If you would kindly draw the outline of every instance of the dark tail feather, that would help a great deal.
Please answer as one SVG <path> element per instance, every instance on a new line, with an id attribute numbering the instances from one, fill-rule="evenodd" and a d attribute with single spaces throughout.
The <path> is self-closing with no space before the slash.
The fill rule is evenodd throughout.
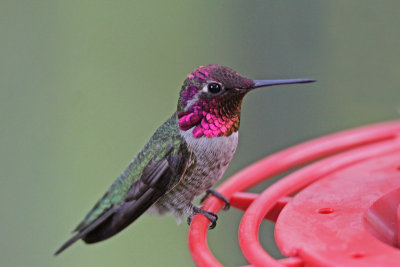
<path id="1" fill-rule="evenodd" d="M 114 208 L 111 208 L 86 228 L 81 231 L 64 243 L 54 254 L 54 256 L 58 255 L 59 254 L 78 240 L 84 237 L 93 230 L 101 224 L 113 214 L 115 210 Z"/>
<path id="2" fill-rule="evenodd" d="M 55 253 L 56 256 L 79 239 L 83 239 L 87 243 L 95 243 L 106 239 L 116 234 L 129 225 L 141 215 L 152 205 L 166 192 L 168 183 L 175 174 L 175 170 L 170 167 L 167 158 L 159 161 L 150 161 L 148 165 L 143 171 L 142 177 L 132 185 L 128 192 L 124 202 L 111 208 L 85 228 L 81 230 L 74 236 L 62 245 Z M 171 159 L 176 161 L 175 157 L 170 157 Z"/>
<path id="3" fill-rule="evenodd" d="M 64 243 L 54 254 L 54 256 L 57 256 L 59 254 L 71 245 L 81 238 L 83 236 L 79 233 L 77 234 Z"/>

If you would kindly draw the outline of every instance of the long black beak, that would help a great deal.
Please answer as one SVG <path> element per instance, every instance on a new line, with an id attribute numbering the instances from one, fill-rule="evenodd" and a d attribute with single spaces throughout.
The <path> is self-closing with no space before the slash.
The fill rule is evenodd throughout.
<path id="1" fill-rule="evenodd" d="M 272 86 L 276 85 L 291 84 L 306 83 L 310 83 L 315 82 L 315 80 L 309 79 L 285 79 L 283 80 L 253 80 L 253 85 L 251 89 L 262 87 Z"/>

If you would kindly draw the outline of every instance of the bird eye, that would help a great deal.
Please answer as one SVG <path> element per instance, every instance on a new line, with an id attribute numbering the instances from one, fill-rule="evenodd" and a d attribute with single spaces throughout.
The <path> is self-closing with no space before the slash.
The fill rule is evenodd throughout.
<path id="1" fill-rule="evenodd" d="M 217 83 L 211 83 L 209 84 L 208 85 L 208 91 L 214 94 L 215 94 L 219 93 L 222 89 L 221 85 Z"/>

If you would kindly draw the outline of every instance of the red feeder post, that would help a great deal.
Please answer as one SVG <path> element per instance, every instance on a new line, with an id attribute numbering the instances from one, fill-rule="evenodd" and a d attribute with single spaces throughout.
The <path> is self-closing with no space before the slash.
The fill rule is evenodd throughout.
<path id="1" fill-rule="evenodd" d="M 245 210 L 239 229 L 239 243 L 244 256 L 252 266 L 400 266 L 400 230 L 400 121 L 393 121 L 359 128 L 330 135 L 300 144 L 267 157 L 240 171 L 221 185 L 217 190 L 230 200 L 232 206 Z M 195 263 L 199 266 L 223 266 L 208 249 L 206 238 L 209 222 L 203 215 L 195 215 L 189 230 L 189 248 Z M 275 240 L 285 259 L 277 260 L 270 256 L 259 243 L 258 236 L 260 224 L 264 218 L 275 221 Z M 260 194 L 245 193 L 245 190 L 263 181 L 300 165 L 305 166 L 281 179 Z M 210 196 L 204 203 L 202 208 L 212 212 L 218 212 L 224 204 L 217 198 Z"/>

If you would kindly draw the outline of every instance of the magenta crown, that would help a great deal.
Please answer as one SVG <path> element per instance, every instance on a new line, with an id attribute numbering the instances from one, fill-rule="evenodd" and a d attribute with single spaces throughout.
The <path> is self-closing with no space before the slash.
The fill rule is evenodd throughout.
<path id="1" fill-rule="evenodd" d="M 242 99 L 246 93 L 253 89 L 257 88 L 278 85 L 316 82 L 312 79 L 295 79 L 273 80 L 252 80 L 242 76 L 235 71 L 227 67 L 219 65 L 208 65 L 201 66 L 188 75 L 182 87 L 178 104 L 177 112 L 179 120 L 179 126 L 181 130 L 186 131 L 192 129 L 192 133 L 195 138 L 205 137 L 228 136 L 237 131 L 239 127 L 241 106 Z"/>
<path id="2" fill-rule="evenodd" d="M 253 84 L 252 80 L 244 77 L 235 71 L 227 67 L 219 65 L 208 65 L 201 66 L 188 75 L 181 90 L 178 108 L 179 125 L 180 129 L 186 131 L 193 128 L 192 134 L 196 138 L 204 137 L 228 136 L 237 131 L 239 127 L 241 102 L 247 90 L 229 90 L 232 89 L 245 89 L 252 88 Z M 225 88 L 223 93 L 214 96 L 202 91 L 202 88 L 211 82 L 217 82 Z"/>

